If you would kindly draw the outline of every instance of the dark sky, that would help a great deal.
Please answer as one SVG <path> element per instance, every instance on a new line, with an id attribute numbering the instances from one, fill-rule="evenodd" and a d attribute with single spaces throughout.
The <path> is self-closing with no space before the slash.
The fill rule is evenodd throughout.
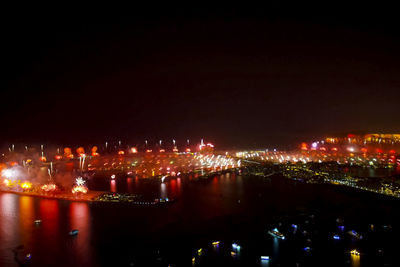
<path id="1" fill-rule="evenodd" d="M 203 137 L 214 142 L 221 147 L 285 146 L 329 134 L 357 131 L 376 132 L 400 132 L 399 115 L 400 83 L 399 22 L 393 6 L 295 6 L 272 4 L 264 7 L 246 6 L 216 8 L 198 7 L 135 7 L 103 8 L 55 7 L 50 11 L 41 7 L 9 8 L 2 19 L 2 111 L 0 117 L 3 126 L 0 135 L 3 142 L 49 142 L 65 144 L 93 143 L 108 140 L 122 140 L 133 143 L 148 139 L 194 139 Z"/>

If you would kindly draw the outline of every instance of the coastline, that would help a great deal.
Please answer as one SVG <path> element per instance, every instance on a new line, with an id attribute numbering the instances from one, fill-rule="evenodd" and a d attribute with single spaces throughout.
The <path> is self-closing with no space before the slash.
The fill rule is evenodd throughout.
<path id="1" fill-rule="evenodd" d="M 96 202 L 95 198 L 96 198 L 101 195 L 109 192 L 103 191 L 90 191 L 86 194 L 83 194 L 75 195 L 71 193 L 67 193 L 47 194 L 43 194 L 32 192 L 19 192 L 10 190 L 6 190 L 0 189 L 0 193 L 7 193 L 18 194 L 18 195 L 35 197 L 51 199 L 63 200 L 74 201 L 83 202 L 81 201 L 88 202 Z"/>

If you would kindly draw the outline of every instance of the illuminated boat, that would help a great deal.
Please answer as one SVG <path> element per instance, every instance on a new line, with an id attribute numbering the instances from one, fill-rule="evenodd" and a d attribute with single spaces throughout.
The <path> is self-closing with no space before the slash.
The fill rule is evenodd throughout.
<path id="1" fill-rule="evenodd" d="M 240 250 L 241 248 L 241 246 L 235 243 L 232 244 L 232 249 L 236 250 Z"/>
<path id="2" fill-rule="evenodd" d="M 285 236 L 281 233 L 279 232 L 277 228 L 272 229 L 274 230 L 268 231 L 268 232 L 271 236 L 284 240 L 285 238 Z"/>
<path id="3" fill-rule="evenodd" d="M 353 237 L 360 240 L 361 239 L 363 238 L 362 235 L 361 235 L 355 231 L 353 230 L 346 232 Z"/>
<path id="4" fill-rule="evenodd" d="M 79 230 L 75 229 L 71 230 L 69 233 L 69 235 L 74 236 L 78 234 L 79 232 Z"/>
<path id="5" fill-rule="evenodd" d="M 39 219 L 38 219 L 33 222 L 37 225 L 41 224 L 42 221 Z"/>

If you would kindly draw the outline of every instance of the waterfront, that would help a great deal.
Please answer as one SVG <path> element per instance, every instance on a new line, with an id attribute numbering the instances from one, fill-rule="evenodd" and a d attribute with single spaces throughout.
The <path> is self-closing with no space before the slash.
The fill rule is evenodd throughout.
<path id="1" fill-rule="evenodd" d="M 147 207 L 131 205 L 127 203 L 96 203 L 72 202 L 61 200 L 43 199 L 6 193 L 0 193 L 1 221 L 1 265 L 17 266 L 12 249 L 20 245 L 25 246 L 19 254 L 32 253 L 31 265 L 36 266 L 50 265 L 69 266 L 73 265 L 80 266 L 110 265 L 135 266 L 185 266 L 190 265 L 199 248 L 205 249 L 202 258 L 198 258 L 196 264 L 201 266 L 220 265 L 224 263 L 241 266 L 260 265 L 259 258 L 262 254 L 271 256 L 270 267 L 282 264 L 308 263 L 329 266 L 352 264 L 350 256 L 343 251 L 339 256 L 330 241 L 331 233 L 327 235 L 325 241 L 320 241 L 320 249 L 311 256 L 303 255 L 295 244 L 282 243 L 279 248 L 273 239 L 266 233 L 269 227 L 279 222 L 286 223 L 311 214 L 315 215 L 321 225 L 327 225 L 335 221 L 337 217 L 345 218 L 345 223 L 363 230 L 370 225 L 392 225 L 394 232 L 389 236 L 382 237 L 379 244 L 386 253 L 382 259 L 375 257 L 373 253 L 362 251 L 361 266 L 377 266 L 378 260 L 393 266 L 395 261 L 389 245 L 391 240 L 397 237 L 397 227 L 399 220 L 398 200 L 366 192 L 356 191 L 350 188 L 327 185 L 304 184 L 274 176 L 270 179 L 250 176 L 239 176 L 233 172 L 203 180 L 198 180 L 191 177 L 173 178 L 162 184 L 149 181 L 142 181 L 119 176 L 114 182 L 109 180 L 98 181 L 97 185 L 101 188 L 101 183 L 115 183 L 115 191 L 131 191 L 149 197 L 165 197 L 178 198 L 176 202 L 165 205 Z M 229 248 L 234 241 L 242 246 L 242 258 L 232 259 Z M 218 253 L 213 250 L 211 242 L 219 239 L 221 243 Z M 80 230 L 77 237 L 70 237 L 67 232 L 75 228 Z M 32 222 L 39 217 L 43 223 L 38 226 Z M 327 232 L 317 224 L 315 228 L 322 233 Z M 378 244 L 367 246 L 372 252 Z M 347 244 L 342 250 L 348 250 Z"/>

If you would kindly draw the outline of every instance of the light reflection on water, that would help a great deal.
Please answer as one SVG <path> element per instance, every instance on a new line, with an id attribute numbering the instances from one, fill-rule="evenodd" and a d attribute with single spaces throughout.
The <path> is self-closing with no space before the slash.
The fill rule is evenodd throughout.
<path id="1" fill-rule="evenodd" d="M 116 182 L 113 178 L 110 182 L 110 191 L 114 193 L 118 191 L 117 190 Z"/>
<path id="2" fill-rule="evenodd" d="M 360 256 L 356 255 L 351 255 L 351 266 L 354 267 L 360 267 Z"/>
<path id="3" fill-rule="evenodd" d="M 265 261 L 261 261 L 261 266 L 268 267 L 270 266 L 269 261 L 270 260 L 263 260 Z"/>
<path id="4" fill-rule="evenodd" d="M 4 193 L 0 193 L 0 244 L 3 244 L 0 251 L 0 267 L 2 264 L 1 257 L 7 257 L 7 263 L 14 262 L 9 248 L 23 244 L 33 250 L 33 258 L 44 260 L 48 265 L 56 266 L 56 258 L 63 262 L 78 266 L 86 265 L 101 260 L 101 255 L 97 260 L 95 253 L 100 250 L 105 251 L 118 247 L 113 253 L 119 252 L 122 246 L 118 242 L 122 236 L 129 235 L 129 243 L 137 238 L 153 221 L 177 223 L 178 226 L 195 225 L 193 233 L 201 230 L 204 224 L 210 224 L 209 228 L 223 226 L 221 229 L 230 228 L 224 221 L 211 221 L 224 215 L 238 214 L 242 209 L 254 209 L 250 215 L 256 214 L 257 221 L 260 209 L 264 210 L 265 203 L 273 203 L 275 210 L 280 207 L 276 204 L 288 198 L 289 203 L 295 203 L 290 198 L 293 191 L 275 193 L 275 188 L 270 189 L 264 182 L 255 187 L 260 187 L 259 192 L 271 190 L 264 194 L 270 197 L 263 203 L 261 198 L 253 198 L 255 188 L 253 183 L 249 188 L 249 180 L 239 175 L 231 174 L 212 177 L 206 182 L 188 182 L 188 177 L 168 178 L 165 183 L 154 183 L 144 182 L 137 178 L 118 179 L 113 181 L 105 180 L 103 184 L 108 187 L 114 184 L 116 191 L 125 185 L 134 193 L 150 192 L 161 197 L 180 197 L 181 199 L 167 208 L 157 208 L 159 212 L 154 212 L 154 208 L 133 207 L 125 205 L 120 208 L 114 203 L 107 208 L 105 203 L 98 206 L 82 202 L 73 202 L 43 199 Z M 271 241 L 269 235 L 266 244 L 273 244 L 262 255 L 269 255 L 273 261 L 261 261 L 262 266 L 274 265 L 277 259 L 285 260 L 281 253 L 286 247 L 286 243 L 274 238 Z M 351 256 L 351 266 L 360 266 L 360 258 Z M 309 190 L 293 197 L 300 200 L 309 196 Z M 72 229 L 79 229 L 79 234 L 75 237 L 69 237 L 68 232 Z M 265 207 L 266 218 L 275 216 L 274 211 Z M 42 226 L 37 226 L 32 222 L 36 219 L 42 219 Z M 212 238 L 219 238 L 220 230 L 214 232 Z M 154 226 L 149 226 L 149 234 L 153 233 Z M 141 227 L 135 228 L 131 226 L 137 222 Z M 46 262 L 46 254 L 52 259 Z M 108 227 L 114 224 L 122 227 Z M 246 205 L 250 200 L 253 205 Z M 241 225 L 234 228 L 240 230 Z M 139 240 L 147 240 L 146 236 Z M 122 259 L 127 255 L 121 254 Z M 247 231 L 248 227 L 242 226 Z M 162 233 L 168 234 L 169 230 Z M 137 190 L 140 186 L 142 191 Z M 240 205 L 238 199 L 242 200 Z M 7 264 L 3 266 L 13 266 Z"/>
<path id="5" fill-rule="evenodd" d="M 34 226 L 33 222 L 36 218 L 33 216 L 35 215 L 34 200 L 32 197 L 26 196 L 21 196 L 19 200 L 19 207 L 20 205 L 19 214 L 20 218 L 19 223 L 20 229 L 19 233 L 25 232 L 27 229 L 32 230 Z M 24 244 L 28 242 L 28 236 L 26 235 L 22 235 L 22 239 L 20 242 Z"/>
<path id="6" fill-rule="evenodd" d="M 132 179 L 133 181 L 133 178 L 129 177 L 127 179 L 127 184 L 128 192 L 131 193 L 133 192 L 132 183 L 133 183 Z"/>
<path id="7" fill-rule="evenodd" d="M 74 247 L 76 254 L 82 257 L 85 257 L 90 253 L 88 245 L 86 245 L 90 243 L 91 230 L 90 219 L 91 221 L 90 211 L 87 203 L 81 202 L 72 202 L 69 206 L 69 219 L 71 231 L 73 229 L 78 229 L 79 233 L 75 238 L 74 236 L 72 241 L 76 243 Z"/>
<path id="8" fill-rule="evenodd" d="M 162 198 L 166 198 L 168 196 L 167 193 L 167 185 L 165 183 L 161 183 L 160 188 L 160 197 Z"/>
<path id="9" fill-rule="evenodd" d="M 274 237 L 273 238 L 273 255 L 274 257 L 278 257 L 279 253 L 279 242 L 278 238 Z"/>
<path id="10" fill-rule="evenodd" d="M 54 245 L 56 248 L 58 240 L 57 236 L 58 236 L 59 232 L 59 201 L 51 199 L 41 199 L 39 202 L 39 208 L 40 218 L 42 222 L 41 228 L 46 230 L 42 231 L 43 237 L 46 241 L 46 243 Z"/>
<path id="11" fill-rule="evenodd" d="M 17 196 L 9 193 L 5 193 L 0 195 L 0 201 L 1 217 L 0 222 L 1 228 L 0 237 L 7 242 L 19 238 L 19 231 L 17 231 L 17 226 L 16 222 L 17 218 L 17 207 L 16 202 Z M 17 237 L 14 235 L 18 235 Z"/>

